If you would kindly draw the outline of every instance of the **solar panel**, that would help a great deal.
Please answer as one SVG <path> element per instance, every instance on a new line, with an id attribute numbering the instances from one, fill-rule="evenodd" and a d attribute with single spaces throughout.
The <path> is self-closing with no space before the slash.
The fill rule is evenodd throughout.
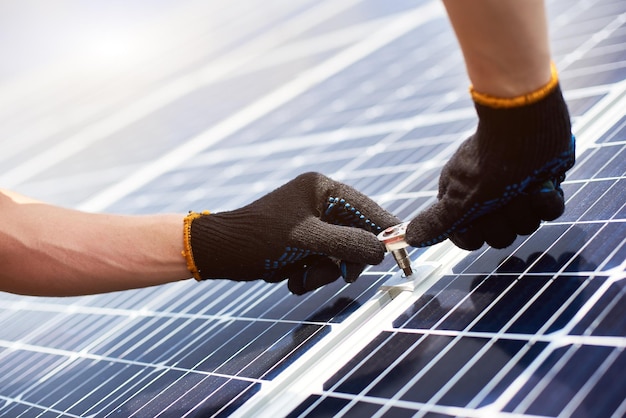
<path id="1" fill-rule="evenodd" d="M 485 248 L 467 254 L 448 243 L 410 253 L 420 281 L 404 282 L 391 258 L 369 268 L 350 286 L 338 281 L 303 297 L 292 296 L 284 285 L 219 281 L 175 283 L 158 287 L 75 298 L 33 298 L 0 293 L 0 416 L 13 417 L 274 415 L 279 416 L 482 416 L 504 412 L 513 416 L 620 416 L 626 413 L 624 289 L 626 244 L 625 164 L 626 106 L 626 8 L 622 1 L 600 0 L 580 2 L 549 1 L 554 54 L 578 138 L 578 160 L 563 186 L 568 200 L 565 215 L 503 250 Z M 7 77 L 0 114 L 6 139 L 0 145 L 0 184 L 46 200 L 87 210 L 127 213 L 176 212 L 234 209 L 261 196 L 300 173 L 315 169 L 356 187 L 405 220 L 434 202 L 439 169 L 476 124 L 462 58 L 439 1 L 288 2 L 276 0 L 259 5 L 242 0 L 216 6 L 187 1 L 174 8 L 156 5 L 139 33 L 164 45 L 126 68 L 82 72 L 75 82 L 86 88 L 70 90 L 35 76 L 21 80 Z M 39 86 L 45 101 L 24 93 L 24 86 Z M 101 16 L 83 9 L 81 18 Z M 177 34 L 163 32 L 164 22 Z"/>

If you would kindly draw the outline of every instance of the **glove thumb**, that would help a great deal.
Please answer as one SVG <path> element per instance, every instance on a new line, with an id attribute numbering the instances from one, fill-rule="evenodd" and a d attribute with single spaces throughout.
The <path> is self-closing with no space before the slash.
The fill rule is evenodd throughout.
<path id="1" fill-rule="evenodd" d="M 414 247 L 423 247 L 433 245 L 447 239 L 453 223 L 446 214 L 444 201 L 439 201 L 416 216 L 409 224 L 406 231 L 406 240 L 408 244 Z"/>

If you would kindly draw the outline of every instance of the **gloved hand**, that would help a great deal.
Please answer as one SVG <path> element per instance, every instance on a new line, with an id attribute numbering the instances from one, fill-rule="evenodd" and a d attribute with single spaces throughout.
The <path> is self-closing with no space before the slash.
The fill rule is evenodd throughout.
<path id="1" fill-rule="evenodd" d="M 383 209 L 369 198 L 349 186 L 335 181 L 319 173 L 307 173 L 301 175 L 251 204 L 233 211 L 213 214 L 190 213 L 185 220 L 185 255 L 190 270 L 196 279 L 221 278 L 243 281 L 262 279 L 268 282 L 277 282 L 287 279 L 290 291 L 296 294 L 302 294 L 327 284 L 342 276 L 347 283 L 355 281 L 367 264 L 379 264 L 384 258 L 384 248 L 375 235 L 386 227 L 397 224 L 400 220 Z"/>
<path id="2" fill-rule="evenodd" d="M 517 236 L 530 234 L 538 228 L 541 220 L 553 220 L 564 212 L 564 197 L 560 185 L 565 177 L 565 172 L 573 166 L 575 158 L 575 141 L 571 133 L 569 114 L 557 82 L 553 88 L 537 101 L 527 104 L 498 108 L 476 103 L 479 122 L 476 133 L 465 141 L 442 169 L 439 181 L 438 202 L 412 220 L 407 229 L 406 240 L 411 246 L 420 247 L 432 245 L 448 238 L 459 247 L 469 250 L 479 249 L 485 241 L 492 247 L 503 248 L 511 244 Z"/>

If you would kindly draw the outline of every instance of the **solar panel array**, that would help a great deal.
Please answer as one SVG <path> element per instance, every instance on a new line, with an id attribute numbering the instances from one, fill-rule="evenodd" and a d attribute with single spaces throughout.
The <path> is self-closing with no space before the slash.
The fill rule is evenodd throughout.
<path id="1" fill-rule="evenodd" d="M 383 286 L 402 279 L 390 257 L 350 285 L 338 281 L 306 296 L 292 296 L 284 284 L 185 281 L 153 288 L 74 298 L 32 298 L 0 293 L 0 417 L 279 415 L 300 416 L 483 416 L 492 413 L 527 416 L 618 416 L 626 413 L 624 284 L 626 261 L 626 162 L 626 6 L 620 0 L 549 1 L 554 54 L 579 141 L 579 160 L 563 185 L 568 201 L 565 215 L 501 251 L 485 248 L 468 254 L 447 244 L 410 253 L 424 280 L 414 286 Z M 176 35 L 153 55 L 129 68 L 83 82 L 90 90 L 62 90 L 57 85 L 47 88 L 51 98 L 34 107 L 31 95 L 1 108 L 7 139 L 0 144 L 1 184 L 50 201 L 87 210 L 130 213 L 236 209 L 305 171 L 319 171 L 357 187 L 405 220 L 434 202 L 439 169 L 476 124 L 461 56 L 440 3 L 433 1 L 264 2 L 263 7 L 244 0 L 218 6 L 182 1 L 179 12 L 163 11 Z"/>

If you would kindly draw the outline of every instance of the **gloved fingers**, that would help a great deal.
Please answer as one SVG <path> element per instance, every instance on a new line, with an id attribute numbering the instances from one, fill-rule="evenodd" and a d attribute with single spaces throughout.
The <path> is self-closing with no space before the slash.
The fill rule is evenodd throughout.
<path id="1" fill-rule="evenodd" d="M 335 182 L 335 190 L 330 191 L 329 203 L 324 213 L 321 218 L 326 221 L 335 224 L 347 226 L 354 226 L 362 228 L 376 234 L 387 227 L 401 223 L 401 220 L 383 208 L 366 195 L 351 187 L 342 183 Z M 332 205 L 337 209 L 343 209 L 335 211 L 329 210 Z M 337 220 L 332 218 L 337 216 Z"/>
<path id="2" fill-rule="evenodd" d="M 513 243 L 517 236 L 517 234 L 503 210 L 497 210 L 478 219 L 469 226 L 450 235 L 450 240 L 457 246 L 463 249 L 471 251 L 478 249 L 486 242 L 490 246 L 497 249 L 505 248 Z"/>
<path id="3" fill-rule="evenodd" d="M 287 279 L 287 284 L 288 288 L 293 294 L 300 295 L 318 288 L 335 281 L 340 275 L 340 270 L 336 263 L 328 257 L 318 256 L 312 256 L 299 261 L 299 262 L 292 264 L 281 269 L 280 276 Z"/>
<path id="4" fill-rule="evenodd" d="M 330 224 L 315 217 L 310 217 L 294 230 L 294 238 L 307 241 L 297 242 L 295 244 L 314 252 L 321 253 L 333 258 L 359 264 L 379 264 L 384 259 L 384 246 L 373 233 L 359 228 Z M 302 231 L 297 230 L 302 227 Z"/>
<path id="5" fill-rule="evenodd" d="M 463 249 L 472 250 L 480 248 L 485 241 L 494 248 L 504 248 L 512 243 L 518 234 L 527 235 L 533 232 L 539 227 L 540 221 L 555 213 L 555 208 L 561 212 L 563 207 L 563 199 L 556 189 L 547 190 L 544 186 L 539 193 L 517 196 L 505 207 L 488 213 L 459 229 L 454 228 L 455 222 L 450 219 L 450 213 L 454 213 L 451 208 L 447 210 L 447 200 L 444 198 L 415 217 L 408 225 L 406 239 L 409 244 L 416 247 L 421 247 L 435 244 L 449 237 L 454 244 Z"/>
<path id="6" fill-rule="evenodd" d="M 287 285 L 289 290 L 294 294 L 301 295 L 335 281 L 339 276 L 343 277 L 346 283 L 354 283 L 366 266 L 363 264 L 346 262 L 332 259 L 324 256 L 311 256 L 284 267 L 274 274 L 271 279 L 265 279 L 269 282 L 278 282 L 287 279 Z"/>
<path id="7" fill-rule="evenodd" d="M 366 266 L 365 264 L 348 262 L 344 261 L 340 261 L 339 265 L 341 276 L 346 283 L 351 283 L 355 282 L 365 268 Z"/>
<path id="8" fill-rule="evenodd" d="M 448 206 L 447 200 L 445 198 L 431 206 L 419 214 L 409 223 L 406 233 L 406 240 L 412 247 L 423 247 L 433 245 L 446 239 L 453 231 L 452 230 L 455 220 L 451 218 L 451 214 L 455 212 L 454 208 Z"/>
<path id="9" fill-rule="evenodd" d="M 510 225 L 507 218 L 502 210 L 497 210 L 477 220 L 478 228 L 482 230 L 483 235 L 487 244 L 494 248 L 499 249 L 505 248 L 512 244 L 517 237 L 515 230 Z"/>
<path id="10" fill-rule="evenodd" d="M 472 225 L 468 227 L 450 234 L 450 240 L 458 247 L 465 250 L 472 251 L 480 248 L 484 244 L 485 240 L 482 234 L 482 231 Z"/>
<path id="11" fill-rule="evenodd" d="M 529 235 L 539 228 L 541 219 L 534 211 L 531 205 L 531 196 L 527 194 L 521 194 L 515 198 L 503 209 L 505 213 L 511 228 L 519 235 Z"/>
<path id="12" fill-rule="evenodd" d="M 548 181 L 530 194 L 522 194 L 513 199 L 508 205 L 501 209 L 487 214 L 476 220 L 470 225 L 462 230 L 451 233 L 450 238 L 453 243 L 462 249 L 475 250 L 481 247 L 484 241 L 493 248 L 501 249 L 511 245 L 518 235 L 529 235 L 539 228 L 541 219 L 550 220 L 560 216 L 564 208 L 564 201 L 561 187 L 555 187 L 553 181 Z"/>
<path id="13" fill-rule="evenodd" d="M 320 254 L 313 254 L 302 258 L 297 258 L 279 268 L 276 268 L 267 273 L 263 276 L 263 280 L 269 283 L 277 283 L 295 276 L 301 276 L 306 270 L 319 263 L 323 259 L 329 258 Z M 339 271 L 339 262 L 335 260 L 335 266 L 337 266 L 337 271 Z"/>
<path id="14" fill-rule="evenodd" d="M 562 215 L 565 208 L 565 204 L 563 192 L 559 185 L 558 188 L 553 181 L 550 180 L 545 182 L 536 190 L 530 193 L 530 203 L 533 212 L 543 220 L 550 221 L 555 219 Z"/>
<path id="15" fill-rule="evenodd" d="M 456 225 L 459 221 L 450 216 L 458 210 L 445 196 L 439 201 L 418 215 L 412 220 L 407 228 L 406 238 L 408 243 L 415 247 L 422 247 L 432 245 L 444 240 L 449 236 L 454 243 L 461 248 L 468 249 L 477 249 L 482 245 L 481 238 L 496 248 L 504 248 L 514 241 L 514 234 L 527 235 L 537 230 L 541 220 L 554 220 L 564 212 L 564 199 L 562 189 L 552 181 L 547 181 L 537 188 L 517 196 L 502 209 L 497 209 L 487 213 L 469 225 Z"/>

